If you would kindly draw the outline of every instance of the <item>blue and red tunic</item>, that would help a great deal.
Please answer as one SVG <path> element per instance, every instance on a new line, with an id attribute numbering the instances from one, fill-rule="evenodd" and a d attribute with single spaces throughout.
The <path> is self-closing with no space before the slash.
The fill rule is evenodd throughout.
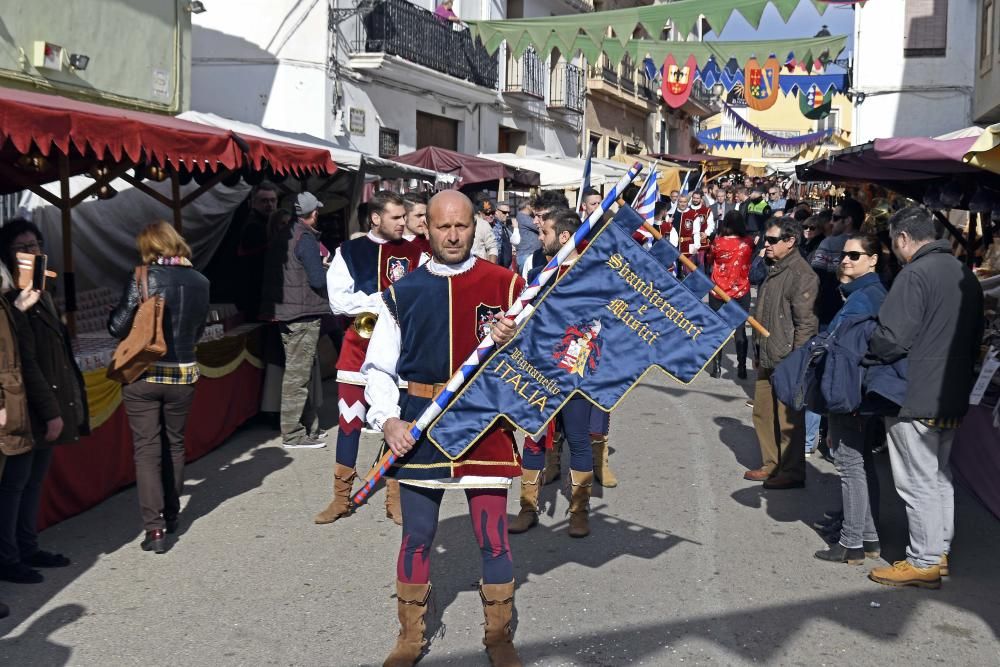
<path id="1" fill-rule="evenodd" d="M 525 283 L 521 277 L 507 269 L 478 259 L 468 271 L 450 276 L 435 275 L 423 266 L 384 292 L 383 297 L 400 330 L 400 348 L 397 371 L 400 380 L 430 384 L 445 383 L 488 334 L 495 314 L 505 312 L 521 292 Z M 503 429 L 498 423 L 473 444 L 457 460 L 452 460 L 424 436 L 409 453 L 398 461 L 388 474 L 399 479 L 444 479 L 468 475 L 514 477 L 520 475 L 521 463 L 511 431 Z M 404 391 L 400 397 L 401 419 L 409 422 L 415 420 L 431 400 L 410 395 Z"/>
<path id="2" fill-rule="evenodd" d="M 406 240 L 390 241 L 378 243 L 366 236 L 344 242 L 339 249 L 353 281 L 355 291 L 373 294 L 383 291 L 414 270 L 419 266 L 422 252 L 420 247 Z M 360 372 L 368 348 L 369 340 L 361 337 L 352 327 L 347 327 L 336 366 L 337 370 L 355 373 Z"/>

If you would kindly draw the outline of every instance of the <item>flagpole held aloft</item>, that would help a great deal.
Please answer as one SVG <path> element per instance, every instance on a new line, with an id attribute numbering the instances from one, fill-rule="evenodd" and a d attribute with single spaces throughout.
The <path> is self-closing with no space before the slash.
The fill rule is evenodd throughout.
<path id="1" fill-rule="evenodd" d="M 748 316 L 747 321 L 756 332 L 765 337 L 770 337 L 769 332 L 761 323 L 751 316 Z M 717 285 L 713 283 L 711 293 L 717 298 L 724 302 L 731 302 L 731 297 Z M 691 271 L 696 271 L 698 268 L 691 259 L 681 253 L 678 258 L 686 268 Z M 642 227 L 657 240 L 663 239 L 662 234 L 648 223 L 644 223 Z"/>
<path id="2" fill-rule="evenodd" d="M 513 319 L 516 325 L 521 324 L 533 311 L 532 302 L 558 270 L 563 261 L 585 241 L 594 227 L 626 188 L 638 175 L 642 169 L 641 163 L 635 163 L 607 194 L 597 209 L 582 223 L 573 236 L 546 265 L 542 271 L 524 289 L 505 314 L 505 318 Z M 439 392 L 411 426 L 410 433 L 414 440 L 419 440 L 423 432 L 447 406 L 469 377 L 493 352 L 495 343 L 490 335 L 486 337 L 453 375 L 444 388 Z M 364 479 L 362 486 L 352 498 L 352 506 L 357 507 L 363 504 L 376 485 L 398 458 L 395 454 L 388 450 Z"/>

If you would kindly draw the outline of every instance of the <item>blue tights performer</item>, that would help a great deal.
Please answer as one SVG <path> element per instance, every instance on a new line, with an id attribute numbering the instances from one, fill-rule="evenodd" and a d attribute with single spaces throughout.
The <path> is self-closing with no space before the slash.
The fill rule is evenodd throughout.
<path id="1" fill-rule="evenodd" d="M 314 519 L 315 524 L 330 524 L 349 514 L 352 488 L 355 477 L 360 438 L 368 407 L 364 394 L 364 379 L 360 371 L 367 349 L 371 332 L 381 300 L 381 292 L 417 268 L 421 260 L 421 248 L 404 239 L 406 202 L 398 195 L 387 191 L 376 192 L 368 204 L 370 231 L 364 236 L 344 242 L 336 251 L 327 273 L 327 290 L 331 311 L 335 314 L 353 319 L 345 334 L 337 364 L 339 426 L 337 438 L 332 500 Z M 400 525 L 399 494 L 398 484 L 393 480 L 386 480 L 386 515 Z"/>
<path id="2" fill-rule="evenodd" d="M 589 535 L 589 506 L 595 470 L 594 448 L 591 437 L 592 404 L 585 398 L 578 396 L 566 402 L 559 414 L 563 435 L 570 450 L 570 467 L 571 487 L 568 536 L 580 538 Z M 515 534 L 526 532 L 538 523 L 540 487 L 559 476 L 559 449 L 551 442 L 547 448 L 533 439 L 526 437 L 521 484 L 520 513 L 510 524 L 509 532 Z M 555 209 L 543 215 L 539 236 L 547 256 L 552 257 L 571 239 L 581 223 L 575 213 L 567 209 Z M 560 269 L 560 278 L 570 267 L 577 256 L 575 250 Z M 597 425 L 603 429 L 603 421 Z"/>
<path id="3" fill-rule="evenodd" d="M 516 331 L 512 321 L 499 319 L 524 288 L 524 280 L 507 269 L 471 256 L 475 226 L 471 201 L 458 191 L 444 191 L 431 199 L 428 210 L 428 226 L 433 259 L 386 290 L 361 373 L 366 380 L 367 422 L 383 433 L 386 446 L 399 458 L 386 474 L 399 482 L 403 529 L 396 571 L 397 609 L 400 629 L 396 644 L 383 664 L 389 667 L 409 667 L 422 657 L 428 644 L 424 638 L 427 605 L 431 592 L 430 563 L 441 503 L 446 489 L 464 489 L 482 563 L 480 591 L 485 620 L 484 646 L 493 667 L 521 667 L 513 642 L 512 618 L 515 585 L 513 563 L 508 541 L 506 502 L 511 479 L 520 474 L 521 464 L 509 425 L 496 424 L 454 459 L 423 435 L 415 441 L 409 427 L 473 350 L 489 335 L 499 346 L 509 341 Z"/>

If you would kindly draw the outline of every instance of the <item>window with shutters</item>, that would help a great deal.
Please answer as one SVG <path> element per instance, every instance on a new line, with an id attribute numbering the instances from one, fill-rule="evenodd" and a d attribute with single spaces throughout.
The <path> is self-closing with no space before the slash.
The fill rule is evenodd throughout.
<path id="1" fill-rule="evenodd" d="M 994 5 L 994 0 L 984 0 L 982 7 L 979 41 L 979 68 L 980 74 L 984 74 L 991 70 L 993 61 Z"/>
<path id="2" fill-rule="evenodd" d="M 942 57 L 946 55 L 948 15 L 948 0 L 905 0 L 904 37 L 904 57 L 910 58 L 921 57 Z"/>

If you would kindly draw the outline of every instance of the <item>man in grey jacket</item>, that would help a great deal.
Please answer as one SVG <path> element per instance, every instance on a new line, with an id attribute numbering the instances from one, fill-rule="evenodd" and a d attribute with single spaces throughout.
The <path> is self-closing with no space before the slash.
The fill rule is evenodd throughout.
<path id="1" fill-rule="evenodd" d="M 954 499 L 949 459 L 955 430 L 967 411 L 983 330 L 983 296 L 981 286 L 972 272 L 952 255 L 949 241 L 936 240 L 932 213 L 922 206 L 910 206 L 896 213 L 888 223 L 895 255 L 905 266 L 896 278 L 880 310 L 877 327 L 870 340 L 866 363 L 884 364 L 907 358 L 909 383 L 897 418 L 886 418 L 893 483 L 906 506 L 910 540 L 906 552 L 907 558 L 888 567 L 872 569 L 870 579 L 886 585 L 938 588 L 948 572 L 948 555 L 954 531 Z"/>
<path id="2" fill-rule="evenodd" d="M 818 323 L 814 308 L 819 284 L 817 276 L 798 250 L 797 244 L 802 232 L 801 223 L 790 216 L 768 220 L 764 239 L 765 259 L 769 266 L 766 278 L 759 288 L 754 316 L 770 333 L 769 337 L 754 336 L 755 364 L 757 371 L 754 400 L 753 420 L 762 455 L 762 467 L 745 472 L 744 478 L 753 481 L 762 481 L 767 489 L 788 489 L 804 487 L 806 474 L 804 445 L 805 431 L 804 411 L 790 408 L 778 400 L 770 383 L 774 369 L 793 349 L 801 346 L 818 332 Z"/>

